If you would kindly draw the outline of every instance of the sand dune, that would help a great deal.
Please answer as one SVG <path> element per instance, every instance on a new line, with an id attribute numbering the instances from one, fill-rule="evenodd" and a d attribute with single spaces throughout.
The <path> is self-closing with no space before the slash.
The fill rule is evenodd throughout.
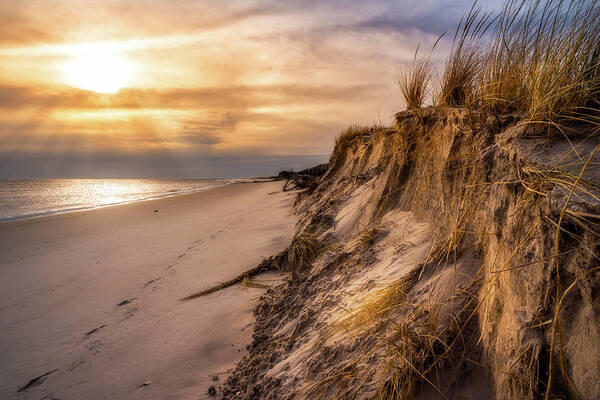
<path id="1" fill-rule="evenodd" d="M 233 287 L 213 295 L 185 303 L 179 302 L 180 298 L 234 276 L 258 264 L 262 258 L 276 253 L 289 243 L 294 221 L 291 212 L 292 196 L 280 192 L 280 183 L 236 184 L 196 194 L 89 211 L 0 224 L 0 399 L 82 399 L 119 398 L 170 399 L 203 398 L 215 375 L 222 380 L 244 353 L 252 331 L 252 308 L 262 290 Z"/>

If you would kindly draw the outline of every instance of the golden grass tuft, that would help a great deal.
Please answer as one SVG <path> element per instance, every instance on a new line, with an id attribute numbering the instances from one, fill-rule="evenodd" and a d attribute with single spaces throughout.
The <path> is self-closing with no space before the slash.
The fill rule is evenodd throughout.
<path id="1" fill-rule="evenodd" d="M 444 305 L 436 303 L 413 303 L 408 296 L 419 278 L 422 267 L 418 267 L 400 279 L 374 292 L 355 310 L 337 322 L 333 329 L 343 329 L 361 336 L 376 336 L 377 343 L 366 358 L 373 356 L 378 360 L 378 371 L 376 391 L 373 398 L 383 400 L 411 398 L 420 385 L 430 385 L 444 398 L 442 392 L 431 378 L 433 372 L 451 362 L 455 357 L 459 358 L 466 351 L 465 342 L 457 339 L 461 334 L 463 318 L 472 302 L 465 299 L 461 310 L 455 315 L 441 317 L 440 310 Z M 336 372 L 318 382 L 310 389 L 311 395 L 327 393 L 332 388 L 343 396 L 334 398 L 352 399 L 364 385 L 369 385 L 370 374 L 365 375 L 361 370 L 364 366 L 365 359 L 351 359 Z M 448 301 L 464 296 L 464 292 L 451 297 Z M 347 365 L 352 365 L 352 371 L 348 370 Z"/>
<path id="2" fill-rule="evenodd" d="M 365 249 L 371 246 L 374 242 L 377 237 L 380 233 L 380 231 L 376 228 L 373 228 L 369 229 L 365 229 L 359 237 L 359 242 L 362 248 Z"/>
<path id="3" fill-rule="evenodd" d="M 490 109 L 503 109 L 523 111 L 531 121 L 553 122 L 562 117 L 572 117 L 586 113 L 586 107 L 596 107 L 600 90 L 599 58 L 600 44 L 600 7 L 594 1 L 551 0 L 543 2 L 529 0 L 507 2 L 496 23 L 492 44 L 488 52 L 482 76 L 482 96 Z"/>
<path id="4" fill-rule="evenodd" d="M 455 32 L 452 50 L 444 66 L 441 84 L 437 97 L 437 104 L 441 106 L 459 106 L 474 104 L 478 77 L 482 63 L 482 56 L 479 42 L 489 26 L 490 14 L 482 13 L 480 9 L 476 9 L 474 4 L 469 12 L 459 23 Z"/>
<path id="5" fill-rule="evenodd" d="M 386 340 L 387 351 L 392 355 L 386 359 L 385 369 L 389 378 L 378 390 L 376 398 L 380 400 L 391 400 L 412 398 L 417 388 L 425 382 L 435 389 L 441 398 L 445 398 L 440 389 L 427 377 L 434 368 L 450 355 L 446 350 L 447 346 L 437 326 L 432 326 L 427 322 L 428 318 L 418 315 L 411 318 L 403 318 L 395 323 L 389 336 Z"/>
<path id="6" fill-rule="evenodd" d="M 409 273 L 400 279 L 382 288 L 377 290 L 362 303 L 362 305 L 345 316 L 337 323 L 338 327 L 346 329 L 355 329 L 367 326 L 387 313 L 403 304 L 406 298 L 408 292 L 416 282 L 418 275 L 416 271 L 420 272 L 420 268 L 416 268 L 413 272 Z"/>
<path id="7" fill-rule="evenodd" d="M 288 250 L 287 259 L 288 268 L 292 271 L 298 271 L 303 269 L 309 267 L 316 256 L 320 248 L 320 242 L 314 233 L 304 232 L 294 238 Z"/>
<path id="8" fill-rule="evenodd" d="M 343 131 L 340 134 L 336 139 L 334 153 L 337 149 L 345 147 L 349 142 L 358 137 L 375 133 L 381 131 L 389 130 L 390 127 L 378 124 L 371 125 L 371 126 L 356 124 L 352 124 L 347 128 Z"/>
<path id="9" fill-rule="evenodd" d="M 507 0 L 501 12 L 495 16 L 483 12 L 474 6 L 460 22 L 455 34 L 453 48 L 445 64 L 437 99 L 438 105 L 479 107 L 495 112 L 515 112 L 524 114 L 529 122 L 547 124 L 557 127 L 564 119 L 582 122 L 600 122 L 600 6 L 592 0 L 549 0 L 545 2 L 534 0 Z"/>
<path id="10" fill-rule="evenodd" d="M 416 109 L 422 107 L 429 92 L 429 83 L 431 75 L 431 67 L 429 59 L 417 59 L 418 47 L 417 49 L 411 66 L 402 68 L 398 72 L 396 78 L 396 82 L 403 96 L 406 103 L 407 109 Z"/>
<path id="11" fill-rule="evenodd" d="M 241 284 L 242 288 L 249 289 L 256 288 L 265 289 L 270 288 L 270 285 L 264 284 L 251 279 L 248 277 L 244 277 L 241 282 Z"/>

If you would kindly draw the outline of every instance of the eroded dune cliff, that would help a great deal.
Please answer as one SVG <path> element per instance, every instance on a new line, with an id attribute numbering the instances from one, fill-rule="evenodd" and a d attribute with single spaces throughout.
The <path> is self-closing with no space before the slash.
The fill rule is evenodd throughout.
<path id="1" fill-rule="evenodd" d="M 600 186 L 597 172 L 599 140 L 582 125 L 569 127 L 568 135 L 556 135 L 544 127 L 523 123 L 518 115 L 493 115 L 460 108 L 430 108 L 396 114 L 395 127 L 349 132 L 338 139 L 327 170 L 313 191 L 300 193 L 294 209 L 299 217 L 296 236 L 288 249 L 273 259 L 282 270 L 291 271 L 284 283 L 267 291 L 257 308 L 253 340 L 247 355 L 221 389 L 223 398 L 276 399 L 385 399 L 408 398 L 437 399 L 600 398 L 600 289 L 599 250 Z"/>

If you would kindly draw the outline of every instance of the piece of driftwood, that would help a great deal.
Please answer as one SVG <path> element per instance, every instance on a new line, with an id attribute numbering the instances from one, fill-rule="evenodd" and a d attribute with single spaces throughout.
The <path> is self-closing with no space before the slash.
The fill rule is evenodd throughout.
<path id="1" fill-rule="evenodd" d="M 283 191 L 286 191 L 300 189 L 304 189 L 309 186 L 310 182 L 323 175 L 327 170 L 329 164 L 321 164 L 314 167 L 305 169 L 298 172 L 290 171 L 281 171 L 278 178 L 285 179 L 285 182 L 283 187 Z"/>
<path id="2" fill-rule="evenodd" d="M 181 301 L 189 301 L 221 290 L 241 282 L 245 278 L 251 278 L 251 277 L 270 270 L 274 270 L 278 269 L 280 261 L 285 257 L 285 251 L 276 256 L 265 259 L 256 267 L 245 272 L 232 279 L 211 288 L 190 295 L 181 299 Z"/>

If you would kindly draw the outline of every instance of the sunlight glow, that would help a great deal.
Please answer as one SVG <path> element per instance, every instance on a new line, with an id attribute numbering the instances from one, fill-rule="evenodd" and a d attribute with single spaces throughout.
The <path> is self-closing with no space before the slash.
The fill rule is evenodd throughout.
<path id="1" fill-rule="evenodd" d="M 114 93 L 123 88 L 131 84 L 134 73 L 134 68 L 131 62 L 116 53 L 109 50 L 96 47 L 90 47 L 64 65 L 63 69 L 66 82 L 70 85 L 83 89 L 101 93 Z"/>

